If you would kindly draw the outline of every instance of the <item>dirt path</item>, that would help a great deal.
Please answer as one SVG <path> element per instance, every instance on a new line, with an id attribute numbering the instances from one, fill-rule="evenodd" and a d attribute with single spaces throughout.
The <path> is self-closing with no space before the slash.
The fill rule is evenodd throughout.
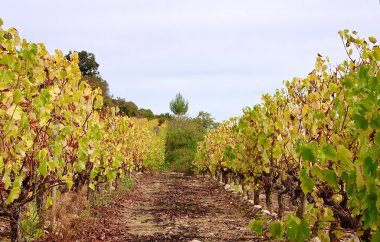
<path id="1" fill-rule="evenodd" d="M 99 211 L 99 215 L 103 218 L 101 223 L 93 232 L 98 235 L 91 240 L 120 241 L 190 241 L 195 240 L 202 241 L 257 241 L 252 233 L 248 231 L 247 226 L 250 219 L 245 215 L 247 211 L 240 201 L 230 193 L 225 191 L 217 182 L 205 177 L 193 177 L 175 173 L 165 173 L 150 177 L 146 177 L 131 191 L 124 194 L 113 204 L 106 208 Z"/>

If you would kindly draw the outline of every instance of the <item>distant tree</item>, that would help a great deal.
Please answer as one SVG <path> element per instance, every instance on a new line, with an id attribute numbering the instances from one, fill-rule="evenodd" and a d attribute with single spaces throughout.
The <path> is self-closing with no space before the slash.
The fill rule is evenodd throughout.
<path id="1" fill-rule="evenodd" d="M 217 124 L 215 121 L 215 120 L 211 115 L 210 113 L 202 111 L 200 111 L 198 115 L 195 119 L 196 120 L 201 124 L 203 128 L 207 130 L 216 128 Z"/>
<path id="2" fill-rule="evenodd" d="M 148 118 L 146 119 L 150 120 L 155 118 L 155 116 L 151 110 L 149 109 L 144 109 L 142 108 L 138 110 L 137 115 L 138 118 Z"/>
<path id="3" fill-rule="evenodd" d="M 120 111 L 119 114 L 122 115 L 126 115 L 130 117 L 134 117 L 151 119 L 156 118 L 165 119 L 165 117 L 158 116 L 156 117 L 153 112 L 149 109 L 139 109 L 137 105 L 131 101 L 127 101 L 123 98 L 118 97 L 114 99 L 111 95 L 109 91 L 109 86 L 106 80 L 101 77 L 98 71 L 99 64 L 96 61 L 95 55 L 84 50 L 78 52 L 79 62 L 79 67 L 82 74 L 82 80 L 86 81 L 92 88 L 101 88 L 104 102 L 104 106 L 118 106 Z M 68 51 L 70 52 L 65 56 L 69 61 L 72 51 Z"/>
<path id="4" fill-rule="evenodd" d="M 170 109 L 174 114 L 180 116 L 178 115 L 183 115 L 187 113 L 188 109 L 188 102 L 184 99 L 180 93 L 178 93 L 174 99 L 170 102 Z"/>
<path id="5" fill-rule="evenodd" d="M 119 106 L 120 108 L 127 116 L 131 117 L 135 117 L 137 115 L 138 111 L 138 106 L 134 103 L 130 101 L 128 101 L 123 104 L 124 105 Z"/>
<path id="6" fill-rule="evenodd" d="M 117 97 L 116 99 L 112 99 L 112 103 L 114 106 L 118 106 L 120 110 L 120 114 L 129 116 L 130 117 L 135 117 L 137 114 L 138 110 L 138 106 L 134 103 L 130 101 L 127 101 L 123 98 Z"/>
<path id="7" fill-rule="evenodd" d="M 79 62 L 79 67 L 81 72 L 83 76 L 94 76 L 99 74 L 98 70 L 99 64 L 96 62 L 95 55 L 86 51 L 82 50 L 83 51 L 78 52 Z M 65 59 L 70 59 L 70 54 L 71 56 L 72 51 L 68 51 L 70 52 L 65 56 L 67 58 Z"/>

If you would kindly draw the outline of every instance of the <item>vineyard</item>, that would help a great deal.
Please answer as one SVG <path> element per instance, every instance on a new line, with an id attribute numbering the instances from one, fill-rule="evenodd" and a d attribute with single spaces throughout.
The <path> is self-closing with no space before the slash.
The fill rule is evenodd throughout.
<path id="1" fill-rule="evenodd" d="M 272 194 L 276 195 L 278 207 L 274 214 L 258 217 L 250 222 L 249 227 L 258 235 L 265 233 L 273 239 L 286 239 L 292 241 L 304 241 L 316 236 L 322 241 L 338 241 L 348 232 L 353 233 L 365 241 L 380 241 L 380 219 L 379 215 L 380 203 L 379 163 L 380 155 L 380 49 L 374 37 L 363 39 L 359 38 L 356 33 L 347 30 L 339 32 L 348 55 L 348 60 L 333 68 L 328 59 L 318 55 L 314 69 L 305 79 L 297 78 L 285 82 L 285 88 L 276 91 L 273 95 L 266 94 L 262 96 L 262 103 L 251 108 L 245 108 L 243 116 L 226 122 L 208 133 L 204 141 L 199 144 L 194 165 L 200 173 L 209 172 L 226 184 L 234 183 L 240 187 L 241 192 L 250 197 L 255 205 L 259 205 L 259 196 L 262 191 L 266 197 L 266 209 L 272 212 Z M 284 215 L 284 197 L 290 198 L 296 211 Z"/>
<path id="2" fill-rule="evenodd" d="M 301 242 L 316 238 L 320 241 L 338 241 L 350 234 L 363 241 L 380 241 L 380 172 L 378 168 L 380 159 L 380 49 L 375 38 L 361 39 L 356 32 L 339 31 L 348 59 L 334 67 L 327 57 L 318 55 L 314 68 L 306 78 L 295 78 L 273 94 L 263 94 L 261 104 L 245 108 L 241 117 L 233 118 L 207 130 L 204 139 L 197 136 L 198 144 L 192 165 L 198 176 L 184 177 L 175 173 L 150 176 L 140 187 L 144 192 L 131 191 L 136 197 L 125 196 L 119 207 L 128 206 L 145 211 L 141 204 L 150 205 L 149 216 L 163 216 L 174 225 L 178 221 L 191 224 L 210 236 L 204 237 L 190 230 L 188 225 L 174 227 L 178 233 L 159 241 L 201 238 L 211 241 L 215 239 L 250 240 L 259 239 Z M 68 60 L 60 50 L 50 54 L 42 43 L 31 43 L 20 37 L 16 28 L 4 29 L 0 20 L 0 219 L 9 223 L 11 241 L 33 240 L 33 235 L 26 233 L 22 218 L 34 211 L 38 219 L 35 232 L 42 236 L 56 227 L 57 204 L 66 193 L 79 194 L 85 190 L 87 202 L 94 206 L 100 194 L 114 189 L 138 172 L 158 170 L 165 166 L 168 125 L 155 119 L 151 120 L 120 115 L 118 108 L 104 106 L 101 88 L 93 88 L 83 80 L 78 65 L 78 54 L 74 51 Z M 261 209 L 246 221 L 248 212 L 244 215 L 236 209 L 244 198 L 254 211 Z M 242 197 L 232 198 L 211 179 L 201 175 L 208 174 Z M 221 238 L 207 230 L 223 228 Z M 156 218 L 147 221 L 163 226 L 165 220 Z M 137 215 L 127 209 L 112 216 L 123 216 L 123 211 L 132 217 Z M 220 221 L 223 227 L 211 222 L 211 218 Z M 130 234 L 119 239 L 137 239 Z M 192 124 L 197 131 L 203 127 Z M 173 144 L 179 138 L 173 135 Z M 225 202 L 226 208 L 218 209 Z M 188 137 L 182 143 L 188 143 Z M 192 151 L 182 150 L 186 154 Z"/>

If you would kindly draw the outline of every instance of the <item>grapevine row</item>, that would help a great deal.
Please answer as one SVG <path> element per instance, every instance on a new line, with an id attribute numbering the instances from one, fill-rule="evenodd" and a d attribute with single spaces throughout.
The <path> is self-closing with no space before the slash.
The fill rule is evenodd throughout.
<path id="1" fill-rule="evenodd" d="M 244 108 L 242 117 L 229 121 L 208 133 L 205 140 L 199 144 L 194 164 L 199 172 L 208 171 L 226 181 L 231 173 L 242 180 L 244 188 L 254 190 L 255 204 L 259 204 L 258 193 L 265 191 L 267 209 L 272 210 L 271 194 L 276 191 L 278 203 L 277 219 L 269 218 L 258 218 L 250 223 L 250 227 L 259 234 L 266 232 L 273 238 L 286 238 L 292 241 L 301 241 L 317 236 L 323 241 L 335 241 L 343 236 L 345 231 L 351 231 L 364 240 L 380 241 L 380 182 L 379 178 L 380 140 L 380 49 L 374 37 L 366 39 L 359 38 L 356 32 L 351 33 L 347 30 L 339 32 L 349 58 L 337 67 L 332 67 L 328 59 L 318 55 L 314 70 L 305 78 L 295 78 L 291 81 L 286 81 L 283 89 L 278 90 L 272 95 L 266 94 L 262 96 L 262 103 L 251 108 Z M 290 197 L 298 210 L 284 217 L 284 196 Z"/>
<path id="2" fill-rule="evenodd" d="M 117 108 L 104 109 L 100 88 L 93 90 L 85 81 L 81 81 L 81 75 L 78 65 L 78 57 L 76 53 L 72 54 L 70 60 L 65 59 L 61 51 L 57 51 L 51 56 L 43 44 L 30 43 L 20 37 L 16 29 L 12 28 L 4 30 L 0 19 L 0 170 L 0 216 L 6 216 L 11 223 L 12 241 L 20 241 L 20 231 L 19 218 L 22 207 L 41 195 L 50 193 L 55 187 L 65 185 L 70 189 L 87 186 L 94 190 L 97 184 L 111 181 L 131 171 L 141 169 L 148 166 L 160 166 L 164 159 L 165 137 L 165 124 L 158 128 L 158 121 L 139 120 L 117 115 Z M 51 203 L 53 198 L 49 197 L 46 203 Z"/>

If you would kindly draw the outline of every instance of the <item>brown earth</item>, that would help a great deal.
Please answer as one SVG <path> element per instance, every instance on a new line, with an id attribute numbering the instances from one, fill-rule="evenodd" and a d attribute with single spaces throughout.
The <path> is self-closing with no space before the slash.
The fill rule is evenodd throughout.
<path id="1" fill-rule="evenodd" d="M 81 236 L 77 237 L 77 241 L 197 241 L 258 241 L 264 238 L 255 237 L 246 227 L 252 217 L 249 213 L 250 209 L 248 205 L 230 192 L 225 191 L 217 182 L 207 177 L 195 176 L 187 176 L 177 173 L 163 173 L 142 178 L 133 190 L 125 192 L 116 200 L 107 206 L 100 207 L 95 211 L 98 218 L 95 224 L 86 227 Z"/>

